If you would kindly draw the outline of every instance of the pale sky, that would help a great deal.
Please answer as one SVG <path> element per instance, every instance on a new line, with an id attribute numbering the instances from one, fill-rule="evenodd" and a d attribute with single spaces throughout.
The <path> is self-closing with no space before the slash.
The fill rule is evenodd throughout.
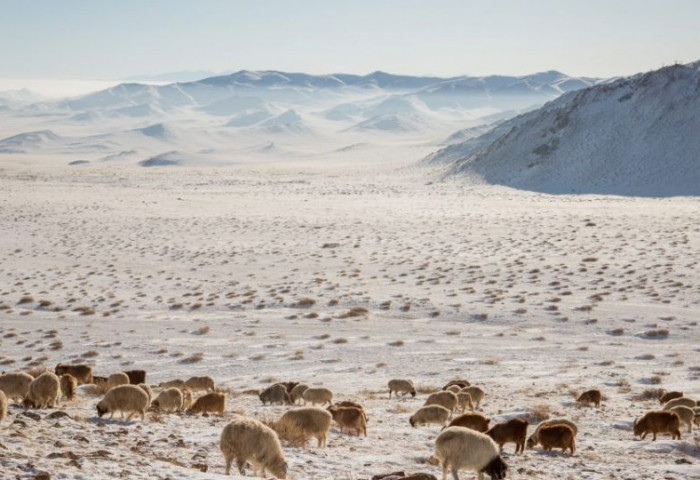
<path id="1" fill-rule="evenodd" d="M 678 62 L 684 63 L 700 59 L 700 0 L 263 0 L 0 0 L 0 78 L 62 78 L 92 80 L 111 80 L 135 75 L 194 70 L 221 71 L 268 69 L 314 73 L 368 73 L 379 69 L 393 73 L 442 75 L 523 74 L 554 69 L 570 74 L 604 77 L 631 74 Z"/>

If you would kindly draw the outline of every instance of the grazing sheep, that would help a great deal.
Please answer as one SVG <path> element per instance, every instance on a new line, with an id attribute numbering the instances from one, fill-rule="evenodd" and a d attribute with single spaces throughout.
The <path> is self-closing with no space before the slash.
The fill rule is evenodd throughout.
<path id="1" fill-rule="evenodd" d="M 452 392 L 447 390 L 434 393 L 428 396 L 423 406 L 436 405 L 440 405 L 444 407 L 453 412 L 457 406 L 458 402 L 457 396 Z"/>
<path id="2" fill-rule="evenodd" d="M 662 405 L 676 398 L 680 398 L 684 396 L 683 392 L 677 391 L 663 392 L 662 390 L 662 393 L 659 398 L 659 401 L 661 405 Z"/>
<path id="3" fill-rule="evenodd" d="M 334 405 L 327 408 L 334 420 L 339 426 L 342 434 L 344 428 L 357 431 L 358 438 L 362 432 L 366 438 L 367 434 L 366 427 L 366 418 L 364 410 L 353 406 L 347 407 L 339 407 Z"/>
<path id="4" fill-rule="evenodd" d="M 466 428 L 477 431 L 482 433 L 486 432 L 489 428 L 490 419 L 479 413 L 474 412 L 460 415 L 452 420 L 447 427 L 457 426 Z"/>
<path id="5" fill-rule="evenodd" d="M 408 419 L 412 427 L 416 427 L 417 425 L 430 424 L 436 424 L 444 426 L 452 414 L 448 409 L 440 405 L 431 405 L 429 406 L 424 406 L 420 408 Z"/>
<path id="6" fill-rule="evenodd" d="M 457 393 L 458 404 L 461 409 L 460 413 L 464 413 L 467 408 L 472 411 L 475 409 L 474 404 L 470 393 L 459 391 L 461 392 Z"/>
<path id="7" fill-rule="evenodd" d="M 694 408 L 697 404 L 696 401 L 687 397 L 680 397 L 671 400 L 665 403 L 662 409 L 663 410 L 667 411 L 676 406 L 685 406 L 690 408 Z"/>
<path id="8" fill-rule="evenodd" d="M 442 390 L 446 390 L 453 385 L 459 386 L 461 390 L 462 389 L 471 385 L 467 380 L 461 379 L 456 379 L 447 383 L 442 389 Z"/>
<path id="9" fill-rule="evenodd" d="M 362 412 L 365 417 L 365 421 L 368 421 L 365 409 L 363 405 L 359 403 L 352 401 L 346 401 L 348 400 L 344 401 L 337 402 L 332 406 L 339 407 L 353 407 L 357 408 Z"/>
<path id="10" fill-rule="evenodd" d="M 182 390 L 172 387 L 174 388 L 169 388 L 160 392 L 156 399 L 152 401 L 151 405 L 154 410 L 166 412 L 165 413 L 183 410 L 184 398 Z"/>
<path id="11" fill-rule="evenodd" d="M 2 390 L 0 390 L 0 424 L 6 416 L 7 415 L 8 405 L 8 400 L 6 396 Z"/>
<path id="12" fill-rule="evenodd" d="M 293 391 L 289 394 L 293 404 L 295 404 L 303 398 L 302 396 L 304 392 L 305 391 L 309 388 L 308 385 L 304 384 L 298 384 L 291 390 Z"/>
<path id="13" fill-rule="evenodd" d="M 181 389 L 185 388 L 185 381 L 180 379 L 175 379 L 166 382 L 162 382 L 158 385 L 159 387 L 164 389 L 169 388 L 177 388 Z"/>
<path id="14" fill-rule="evenodd" d="M 54 371 L 56 375 L 61 376 L 59 375 L 69 374 L 76 378 L 79 385 L 86 384 L 92 384 L 93 382 L 92 368 L 89 366 L 84 364 L 76 365 L 64 365 L 59 363 L 56 367 Z"/>
<path id="15" fill-rule="evenodd" d="M 673 407 L 668 411 L 675 412 L 679 417 L 680 423 L 687 427 L 688 434 L 692 432 L 692 426 L 694 422 L 695 418 L 695 413 L 693 409 L 685 406 L 680 405 Z"/>
<path id="16" fill-rule="evenodd" d="M 126 384 L 117 386 L 109 390 L 99 402 L 96 407 L 97 413 L 100 418 L 107 413 L 110 413 L 110 420 L 116 411 L 120 411 L 123 419 L 124 414 L 128 412 L 127 420 L 131 419 L 134 415 L 140 415 L 142 420 L 145 420 L 145 412 L 148 406 L 148 395 L 144 390 L 135 385 Z"/>
<path id="17" fill-rule="evenodd" d="M 225 401 L 226 397 L 225 394 L 217 392 L 211 392 L 197 399 L 191 407 L 187 410 L 187 414 L 210 413 L 216 413 L 222 416 L 225 409 Z"/>
<path id="18" fill-rule="evenodd" d="M 287 390 L 283 384 L 278 383 L 271 386 L 267 388 L 259 394 L 259 398 L 264 406 L 268 403 L 271 405 L 277 403 L 284 405 L 288 405 L 292 403 L 291 398 Z"/>
<path id="19" fill-rule="evenodd" d="M 24 401 L 25 408 L 42 408 L 57 407 L 61 396 L 60 379 L 53 373 L 48 371 L 43 373 L 33 380 L 29 386 L 29 391 Z"/>
<path id="20" fill-rule="evenodd" d="M 461 390 L 461 388 L 457 385 L 451 385 L 451 386 L 444 390 L 449 391 L 450 391 L 453 393 L 458 394 Z"/>
<path id="21" fill-rule="evenodd" d="M 313 405 L 320 404 L 324 404 L 328 403 L 330 405 L 333 397 L 333 393 L 329 389 L 321 387 L 317 388 L 311 387 L 313 388 L 309 388 L 303 392 L 302 396 L 305 405 L 309 402 Z"/>
<path id="22" fill-rule="evenodd" d="M 575 452 L 575 434 L 572 428 L 564 424 L 557 424 L 555 425 L 545 426 L 539 429 L 538 437 L 540 443 L 545 451 L 550 451 L 554 448 L 561 448 L 564 454 L 568 448 L 573 456 Z"/>
<path id="23" fill-rule="evenodd" d="M 150 407 L 151 402 L 153 399 L 153 392 L 150 386 L 149 385 L 144 383 L 139 383 L 141 384 L 136 385 L 143 390 L 145 391 L 148 396 L 148 404 Z"/>
<path id="24" fill-rule="evenodd" d="M 527 443 L 527 448 L 532 448 L 539 443 L 539 433 L 540 429 L 546 426 L 550 426 L 558 424 L 563 424 L 569 426 L 576 436 L 578 429 L 576 424 L 570 420 L 563 418 L 556 418 L 541 422 L 536 428 L 535 432 L 528 438 Z"/>
<path id="25" fill-rule="evenodd" d="M 280 385 L 284 387 L 287 393 L 291 396 L 291 393 L 296 386 L 299 385 L 299 382 L 278 382 L 274 384 L 276 385 Z"/>
<path id="26" fill-rule="evenodd" d="M 123 372 L 120 372 L 109 375 L 107 382 L 107 390 L 108 390 L 117 386 L 130 384 L 128 375 Z"/>
<path id="27" fill-rule="evenodd" d="M 15 373 L 7 373 L 0 376 L 0 389 L 6 396 L 8 400 L 16 400 L 23 401 L 28 394 L 30 385 L 34 379 L 32 376 L 24 372 L 17 372 Z"/>
<path id="28" fill-rule="evenodd" d="M 599 408 L 602 397 L 601 391 L 597 389 L 594 389 L 583 392 L 577 399 L 577 403 L 585 405 L 594 404 L 596 408 Z"/>
<path id="29" fill-rule="evenodd" d="M 135 385 L 144 384 L 146 381 L 146 370 L 130 370 L 123 372 L 129 377 L 129 383 Z"/>
<path id="30" fill-rule="evenodd" d="M 287 411 L 276 421 L 273 427 L 280 437 L 294 444 L 304 444 L 311 438 L 317 438 L 317 447 L 325 447 L 328 432 L 330 428 L 332 417 L 331 413 L 321 408 L 315 407 L 303 407 Z"/>
<path id="31" fill-rule="evenodd" d="M 633 431 L 635 436 L 640 436 L 643 440 L 650 431 L 653 435 L 653 439 L 655 442 L 657 433 L 669 433 L 673 439 L 681 439 L 680 426 L 680 419 L 677 413 L 672 411 L 650 411 L 635 420 Z"/>
<path id="32" fill-rule="evenodd" d="M 486 433 L 490 437 L 498 444 L 500 449 L 502 450 L 504 445 L 509 442 L 514 442 L 516 446 L 515 454 L 524 452 L 527 435 L 527 430 L 529 423 L 527 420 L 516 419 L 512 419 L 505 422 L 499 423 L 490 428 Z"/>
<path id="33" fill-rule="evenodd" d="M 416 396 L 416 391 L 414 385 L 412 381 L 407 379 L 393 379 L 388 382 L 389 394 L 390 399 L 393 391 L 398 396 L 400 392 L 402 395 L 411 394 L 412 398 Z"/>
<path id="34" fill-rule="evenodd" d="M 59 380 L 60 382 L 60 388 L 63 395 L 70 401 L 74 399 L 76 390 L 78 385 L 77 379 L 70 374 L 62 374 Z"/>
<path id="35" fill-rule="evenodd" d="M 500 480 L 505 478 L 507 466 L 500 456 L 498 446 L 491 438 L 482 433 L 460 427 L 450 427 L 440 433 L 435 441 L 435 455 L 439 460 L 443 473 L 443 480 L 446 480 L 448 469 L 452 472 L 453 480 L 459 480 L 458 473 L 461 469 L 477 472 L 479 480 L 484 480 L 485 473 L 495 480 Z"/>
<path id="36" fill-rule="evenodd" d="M 257 420 L 237 415 L 231 422 L 224 427 L 220 440 L 220 450 L 225 458 L 226 466 L 225 474 L 230 475 L 231 465 L 235 458 L 240 475 L 245 475 L 244 467 L 248 462 L 261 470 L 261 476 L 266 477 L 266 470 L 279 479 L 286 480 L 287 468 L 279 439 L 274 431 Z"/>
<path id="37" fill-rule="evenodd" d="M 466 393 L 470 394 L 475 409 L 479 409 L 481 402 L 485 399 L 485 394 L 484 390 L 477 386 L 471 386 L 465 387 L 460 390 L 460 393 Z"/>
<path id="38" fill-rule="evenodd" d="M 203 391 L 215 391 L 215 385 L 214 381 L 211 377 L 207 376 L 203 376 L 199 377 L 195 376 L 190 378 L 184 382 L 184 387 L 189 388 L 192 392 Z"/>

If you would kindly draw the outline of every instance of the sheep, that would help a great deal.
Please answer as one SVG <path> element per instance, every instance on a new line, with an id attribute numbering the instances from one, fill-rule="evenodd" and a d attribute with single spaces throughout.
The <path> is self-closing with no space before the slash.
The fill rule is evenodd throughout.
<path id="1" fill-rule="evenodd" d="M 70 401 L 75 397 L 75 393 L 78 385 L 78 382 L 76 378 L 70 374 L 62 374 L 59 380 L 60 382 L 60 388 L 63 395 Z"/>
<path id="2" fill-rule="evenodd" d="M 302 399 L 302 396 L 304 392 L 305 391 L 309 388 L 308 385 L 304 384 L 298 384 L 291 390 L 293 391 L 289 394 L 293 404 L 295 404 L 300 400 Z"/>
<path id="3" fill-rule="evenodd" d="M 563 424 L 558 424 L 554 425 L 540 427 L 538 435 L 539 441 L 545 451 L 550 451 L 554 448 L 561 448 L 564 454 L 568 448 L 572 456 L 575 452 L 575 434 L 573 430 L 570 426 Z"/>
<path id="4" fill-rule="evenodd" d="M 650 411 L 639 418 L 635 419 L 633 430 L 635 436 L 640 436 L 643 440 L 650 431 L 653 435 L 653 439 L 655 442 L 657 433 L 669 433 L 673 439 L 681 439 L 680 424 L 680 419 L 677 413 L 672 411 Z"/>
<path id="5" fill-rule="evenodd" d="M 459 391 L 461 392 L 457 393 L 458 404 L 461 409 L 460 413 L 464 413 L 464 411 L 468 408 L 473 411 L 474 409 L 474 404 L 470 393 L 463 392 Z"/>
<path id="6" fill-rule="evenodd" d="M 17 372 L 15 373 L 7 373 L 0 376 L 0 390 L 4 393 L 8 400 L 16 400 L 23 401 L 29 391 L 29 386 L 34 379 L 32 376 L 24 372 Z"/>
<path id="7" fill-rule="evenodd" d="M 127 374 L 123 372 L 120 372 L 109 375 L 107 382 L 107 390 L 108 390 L 117 386 L 123 385 L 130 384 L 129 378 Z"/>
<path id="8" fill-rule="evenodd" d="M 500 456 L 498 446 L 491 438 L 482 433 L 460 427 L 450 427 L 440 433 L 435 441 L 435 455 L 439 461 L 443 472 L 443 480 L 446 480 L 448 470 L 452 471 L 453 480 L 459 480 L 458 473 L 461 470 L 477 471 L 479 480 L 484 480 L 484 474 L 488 474 L 493 480 L 500 480 L 505 478 L 507 466 Z"/>
<path id="9" fill-rule="evenodd" d="M 362 432 L 366 438 L 367 434 L 366 425 L 366 416 L 363 409 L 355 407 L 339 407 L 334 405 L 327 408 L 331 415 L 340 428 L 342 433 L 343 429 L 354 430 L 357 432 L 358 438 Z"/>
<path id="10" fill-rule="evenodd" d="M 452 420 L 447 427 L 457 426 L 466 428 L 477 431 L 482 433 L 486 432 L 489 428 L 490 419 L 479 413 L 474 412 L 460 415 Z"/>
<path id="11" fill-rule="evenodd" d="M 539 443 L 539 433 L 540 429 L 546 426 L 550 426 L 558 424 L 563 424 L 569 426 L 576 436 L 578 429 L 576 424 L 570 420 L 563 418 L 556 418 L 541 422 L 536 428 L 535 432 L 528 438 L 527 443 L 527 448 L 532 448 Z"/>
<path id="12" fill-rule="evenodd" d="M 424 403 L 424 406 L 435 405 L 440 405 L 444 407 L 453 412 L 457 406 L 458 402 L 457 396 L 453 392 L 449 391 L 441 391 L 432 394 L 428 397 Z"/>
<path id="13" fill-rule="evenodd" d="M 695 415 L 694 422 L 695 425 L 700 427 L 700 407 L 695 407 L 693 410 Z"/>
<path id="14" fill-rule="evenodd" d="M 183 394 L 183 408 L 185 409 L 189 409 L 193 405 L 194 401 L 192 392 L 188 389 L 183 387 L 181 390 Z"/>
<path id="15" fill-rule="evenodd" d="M 299 443 L 304 444 L 311 438 L 317 438 L 317 447 L 325 447 L 327 439 L 328 432 L 330 428 L 332 417 L 331 413 L 321 408 L 315 407 L 303 407 L 287 411 L 275 422 L 273 428 L 281 437 L 292 443 Z"/>
<path id="16" fill-rule="evenodd" d="M 185 381 L 180 379 L 173 379 L 175 380 L 165 381 L 167 382 L 162 382 L 158 385 L 159 387 L 164 389 L 169 388 L 176 388 L 183 389 L 185 386 Z"/>
<path id="17" fill-rule="evenodd" d="M 695 414 L 694 410 L 690 408 L 685 406 L 680 405 L 673 407 L 668 411 L 674 412 L 678 415 L 681 424 L 687 426 L 688 433 L 691 433 L 692 429 L 692 425 L 695 419 Z"/>
<path id="18" fill-rule="evenodd" d="M 215 385 L 214 381 L 211 377 L 207 376 L 203 376 L 199 377 L 195 376 L 190 378 L 184 382 L 184 387 L 189 388 L 192 392 L 203 391 L 215 391 Z"/>
<path id="19" fill-rule="evenodd" d="M 408 419 L 412 427 L 416 427 L 416 425 L 431 424 L 436 424 L 444 426 L 444 425 L 451 416 L 451 412 L 446 408 L 440 405 L 432 405 L 428 406 L 424 406 L 420 408 Z"/>
<path id="20" fill-rule="evenodd" d="M 7 415 L 8 405 L 8 400 L 6 396 L 2 390 L 0 390 L 0 424 L 6 416 Z"/>
<path id="21" fill-rule="evenodd" d="M 280 385 L 284 387 L 287 393 L 291 395 L 291 393 L 295 387 L 300 383 L 298 382 L 278 382 L 274 384 L 276 385 Z"/>
<path id="22" fill-rule="evenodd" d="M 524 451 L 527 435 L 527 430 L 529 423 L 527 420 L 516 419 L 512 419 L 505 422 L 499 423 L 491 427 L 486 433 L 490 437 L 498 444 L 500 449 L 502 450 L 504 445 L 509 442 L 514 442 L 516 446 L 515 454 L 521 453 Z"/>
<path id="23" fill-rule="evenodd" d="M 284 404 L 290 405 L 292 402 L 291 398 L 284 385 L 278 383 L 271 386 L 267 388 L 259 394 L 259 398 L 264 406 L 268 403 L 271 405 L 275 403 Z"/>
<path id="24" fill-rule="evenodd" d="M 128 412 L 127 420 L 131 419 L 134 415 L 139 414 L 142 420 L 145 420 L 145 412 L 148 405 L 148 395 L 144 390 L 135 385 L 126 384 L 124 385 L 119 385 L 109 390 L 99 402 L 96 407 L 97 413 L 100 418 L 107 413 L 110 413 L 110 420 L 116 411 L 120 411 L 123 419 L 125 413 Z"/>
<path id="25" fill-rule="evenodd" d="M 678 398 L 680 398 L 684 396 L 683 392 L 677 391 L 664 392 L 662 389 L 659 399 L 660 404 L 662 405 L 673 399 Z"/>
<path id="26" fill-rule="evenodd" d="M 465 387 L 460 390 L 460 393 L 466 393 L 470 394 L 475 409 L 479 409 L 481 402 L 485 399 L 485 394 L 484 390 L 477 386 L 472 385 L 472 386 Z"/>
<path id="27" fill-rule="evenodd" d="M 365 409 L 363 405 L 359 403 L 352 401 L 346 401 L 348 400 L 344 401 L 337 402 L 332 406 L 339 407 L 354 407 L 359 409 L 365 417 L 365 421 L 367 421 L 367 417 Z"/>
<path id="28" fill-rule="evenodd" d="M 577 399 L 577 403 L 585 405 L 594 404 L 596 408 L 599 408 L 602 397 L 601 391 L 597 389 L 594 389 L 583 392 Z"/>
<path id="29" fill-rule="evenodd" d="M 123 372 L 129 377 L 129 383 L 135 385 L 144 384 L 146 380 L 146 370 L 130 370 Z"/>
<path id="30" fill-rule="evenodd" d="M 695 407 L 697 405 L 696 401 L 687 397 L 679 397 L 666 402 L 662 408 L 662 410 L 667 411 L 676 406 L 685 406 L 691 408 Z"/>
<path id="31" fill-rule="evenodd" d="M 75 377 L 79 385 L 86 384 L 93 384 L 93 379 L 92 368 L 88 365 L 83 364 L 75 365 L 64 365 L 59 363 L 54 369 L 54 373 L 59 376 L 65 374 L 69 374 Z"/>
<path id="32" fill-rule="evenodd" d="M 24 408 L 42 408 L 57 407 L 61 396 L 60 379 L 53 373 L 48 371 L 43 373 L 33 380 L 29 386 L 29 391 L 24 400 Z"/>
<path id="33" fill-rule="evenodd" d="M 456 379 L 447 383 L 442 389 L 442 390 L 446 390 L 453 385 L 457 385 L 461 388 L 463 388 L 467 387 L 471 385 L 467 380 L 461 379 Z"/>
<path id="34" fill-rule="evenodd" d="M 142 383 L 136 385 L 143 390 L 145 391 L 148 396 L 148 404 L 150 407 L 151 402 L 153 399 L 153 392 L 151 388 L 148 384 Z"/>
<path id="35" fill-rule="evenodd" d="M 236 415 L 232 421 L 225 426 L 221 434 L 219 447 L 225 459 L 226 467 L 225 471 L 226 475 L 230 475 L 231 465 L 235 458 L 240 475 L 245 475 L 244 468 L 247 462 L 260 469 L 262 477 L 266 477 L 266 470 L 279 479 L 286 480 L 287 464 L 284 457 L 279 439 L 274 431 L 260 422 L 251 418 Z"/>
<path id="36" fill-rule="evenodd" d="M 449 391 L 450 391 L 453 393 L 458 394 L 461 390 L 461 388 L 457 385 L 451 385 L 451 386 L 444 390 Z"/>
<path id="37" fill-rule="evenodd" d="M 313 388 L 309 388 L 303 392 L 302 396 L 305 405 L 309 402 L 313 405 L 319 404 L 323 405 L 327 403 L 330 405 L 332 401 L 333 393 L 329 389 L 320 387 L 316 388 L 312 387 Z"/>
<path id="38" fill-rule="evenodd" d="M 225 403 L 226 397 L 224 393 L 216 392 L 211 392 L 197 399 L 191 407 L 185 412 L 190 415 L 200 413 L 218 413 L 219 415 L 223 415 L 225 408 Z"/>
<path id="39" fill-rule="evenodd" d="M 182 410 L 184 402 L 184 397 L 181 390 L 173 387 L 174 388 L 169 388 L 160 392 L 156 399 L 152 401 L 151 406 L 155 410 L 166 412 L 172 412 Z"/>
<path id="40" fill-rule="evenodd" d="M 412 398 L 416 396 L 416 391 L 414 385 L 412 381 L 407 379 L 393 379 L 388 381 L 389 394 L 389 398 L 391 398 L 392 392 L 396 392 L 397 396 L 400 392 L 402 395 L 411 394 Z"/>

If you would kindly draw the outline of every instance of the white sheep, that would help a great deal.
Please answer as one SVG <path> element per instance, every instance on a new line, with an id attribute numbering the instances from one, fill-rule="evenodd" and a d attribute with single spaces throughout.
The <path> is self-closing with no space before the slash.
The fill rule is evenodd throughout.
<path id="1" fill-rule="evenodd" d="M 424 406 L 419 409 L 408 419 L 412 427 L 416 427 L 417 425 L 430 424 L 437 424 L 443 426 L 447 422 L 451 415 L 450 410 L 440 405 L 431 405 L 427 406 Z"/>
<path id="2" fill-rule="evenodd" d="M 577 425 L 569 419 L 563 418 L 555 418 L 544 421 L 537 425 L 536 429 L 531 436 L 527 439 L 527 447 L 532 448 L 539 443 L 539 432 L 542 427 L 546 427 L 558 424 L 563 424 L 569 426 L 576 436 L 578 430 Z"/>
<path id="3" fill-rule="evenodd" d="M 447 479 L 447 471 L 451 471 L 454 480 L 459 480 L 458 473 L 461 470 L 477 471 L 479 480 L 484 480 L 484 474 L 488 474 L 492 479 L 499 480 L 505 478 L 507 466 L 500 456 L 498 445 L 488 435 L 461 427 L 449 427 L 441 432 L 435 440 L 435 455 L 439 461 L 443 472 L 443 480 Z"/>
<path id="4" fill-rule="evenodd" d="M 60 381 L 58 377 L 52 372 L 46 371 L 33 380 L 29 387 L 29 391 L 24 401 L 25 407 L 42 408 L 57 407 L 61 396 Z"/>
<path id="5" fill-rule="evenodd" d="M 413 397 L 417 396 L 416 395 L 416 390 L 414 385 L 412 381 L 407 379 L 393 379 L 388 382 L 389 394 L 390 399 L 393 391 L 398 395 L 400 392 L 403 395 L 409 394 Z"/>
<path id="6" fill-rule="evenodd" d="M 184 386 L 193 392 L 202 391 L 212 392 L 215 391 L 215 385 L 214 381 L 211 377 L 207 376 L 194 376 L 185 381 Z"/>
<path id="7" fill-rule="evenodd" d="M 669 410 L 677 413 L 680 420 L 681 425 L 687 426 L 688 433 L 692 433 L 692 426 L 695 420 L 695 413 L 693 409 L 682 405 L 677 406 L 673 407 Z"/>
<path id="8" fill-rule="evenodd" d="M 674 407 L 679 406 L 685 406 L 691 408 L 691 409 L 697 406 L 697 402 L 691 398 L 685 397 L 680 397 L 671 400 L 665 403 L 662 410 L 666 411 L 670 410 Z"/>
<path id="9" fill-rule="evenodd" d="M 220 440 L 220 449 L 225 459 L 226 465 L 225 473 L 230 475 L 231 465 L 235 458 L 240 475 L 245 475 L 244 468 L 247 462 L 260 469 L 262 477 L 266 477 L 266 470 L 279 479 L 286 479 L 287 466 L 278 437 L 274 431 L 260 422 L 251 418 L 236 415 L 231 422 L 224 427 Z"/>
<path id="10" fill-rule="evenodd" d="M 119 372 L 109 375 L 107 382 L 107 390 L 108 390 L 117 386 L 130 384 L 129 378 L 127 374 L 123 372 Z"/>
<path id="11" fill-rule="evenodd" d="M 309 387 L 308 385 L 304 384 L 296 384 L 298 385 L 294 386 L 291 392 L 290 396 L 293 403 L 295 404 L 300 400 L 303 398 L 303 394 Z"/>
<path id="12" fill-rule="evenodd" d="M 8 404 L 8 400 L 6 396 L 2 390 L 0 390 L 0 423 L 3 421 L 7 414 Z"/>
<path id="13" fill-rule="evenodd" d="M 152 407 L 160 411 L 169 412 L 179 411 L 183 409 L 184 405 L 184 396 L 181 390 L 177 388 L 168 388 L 168 389 L 161 391 L 158 395 L 155 400 L 152 401 Z"/>
<path id="14" fill-rule="evenodd" d="M 122 419 L 125 412 L 130 412 L 126 420 L 130 419 L 138 413 L 143 421 L 145 418 L 145 412 L 148 405 L 148 396 L 146 392 L 138 386 L 126 384 L 128 385 L 120 385 L 110 389 L 98 403 L 96 409 L 99 417 L 102 417 L 105 413 L 110 413 L 110 420 L 116 411 L 122 412 Z"/>
<path id="15" fill-rule="evenodd" d="M 282 438 L 292 443 L 301 443 L 305 444 L 310 438 L 316 438 L 318 447 L 326 447 L 327 435 L 331 425 L 332 417 L 331 413 L 321 408 L 315 407 L 302 407 L 286 411 L 275 423 L 273 428 Z"/>
<path id="16" fill-rule="evenodd" d="M 474 408 L 478 409 L 485 396 L 484 390 L 477 386 L 473 385 L 464 388 L 459 391 L 462 393 L 469 393 L 472 399 L 473 404 Z"/>
<path id="17" fill-rule="evenodd" d="M 315 388 L 313 387 L 304 391 L 302 395 L 305 405 L 309 402 L 313 405 L 319 404 L 323 404 L 327 403 L 330 405 L 332 402 L 333 394 L 330 389 L 319 387 Z"/>
<path id="18" fill-rule="evenodd" d="M 29 392 L 29 386 L 34 379 L 32 376 L 24 372 L 16 372 L 14 373 L 7 373 L 0 376 L 0 389 L 6 396 L 8 400 L 16 400 L 23 401 Z"/>
<path id="19" fill-rule="evenodd" d="M 458 405 L 458 400 L 457 395 L 452 392 L 448 390 L 444 390 L 446 391 L 441 391 L 430 394 L 426 400 L 423 406 L 436 405 L 440 405 L 448 409 L 452 413 Z"/>

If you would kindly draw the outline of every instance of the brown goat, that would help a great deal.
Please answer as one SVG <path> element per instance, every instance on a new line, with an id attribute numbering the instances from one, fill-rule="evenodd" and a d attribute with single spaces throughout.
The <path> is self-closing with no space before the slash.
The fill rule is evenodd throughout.
<path id="1" fill-rule="evenodd" d="M 539 441 L 545 451 L 550 451 L 554 448 L 561 448 L 564 454 L 568 448 L 573 456 L 575 452 L 575 434 L 573 430 L 570 426 L 563 424 L 557 424 L 555 425 L 542 427 L 539 431 Z"/>
<path id="2" fill-rule="evenodd" d="M 673 439 L 681 439 L 680 424 L 680 419 L 676 412 L 672 411 L 650 411 L 641 417 L 635 420 L 633 431 L 635 436 L 640 436 L 643 440 L 650 431 L 653 435 L 653 439 L 655 442 L 657 433 L 667 433 L 671 435 Z"/>
<path id="3" fill-rule="evenodd" d="M 59 377 L 65 374 L 69 374 L 76 378 L 79 385 L 84 384 L 89 384 L 93 383 L 92 367 L 84 364 L 76 365 L 64 365 L 59 363 L 55 368 L 55 374 Z"/>
<path id="4" fill-rule="evenodd" d="M 453 419 L 445 428 L 456 426 L 463 427 L 484 433 L 489 429 L 489 425 L 490 419 L 479 413 L 466 413 L 468 414 L 463 414 Z"/>
<path id="5" fill-rule="evenodd" d="M 673 399 L 680 398 L 684 396 L 683 392 L 677 391 L 672 391 L 668 392 L 664 392 L 659 398 L 659 401 L 662 405 Z"/>
<path id="6" fill-rule="evenodd" d="M 128 370 L 123 372 L 128 376 L 130 384 L 135 385 L 146 383 L 146 370 Z"/>
<path id="7" fill-rule="evenodd" d="M 528 421 L 519 419 L 512 419 L 506 422 L 499 423 L 490 428 L 486 433 L 489 436 L 498 444 L 502 451 L 504 445 L 509 442 L 514 442 L 516 445 L 515 453 L 523 453 L 527 436 Z"/>
<path id="8" fill-rule="evenodd" d="M 344 407 L 330 406 L 327 410 L 331 413 L 332 417 L 339 426 L 342 432 L 344 428 L 357 431 L 358 438 L 362 432 L 366 438 L 367 434 L 366 429 L 366 417 L 363 409 L 355 407 Z"/>
<path id="9" fill-rule="evenodd" d="M 577 403 L 584 404 L 586 405 L 590 403 L 594 404 L 596 408 L 600 407 L 600 403 L 602 398 L 601 390 L 594 389 L 583 392 L 577 399 Z"/>
<path id="10" fill-rule="evenodd" d="M 456 379 L 447 383 L 442 389 L 442 390 L 446 390 L 450 387 L 454 385 L 458 386 L 461 389 L 472 385 L 467 380 L 461 379 Z"/>
<path id="11" fill-rule="evenodd" d="M 209 393 L 197 399 L 193 405 L 187 410 L 187 414 L 208 413 L 217 413 L 222 416 L 225 408 L 225 394 L 217 392 L 212 393 Z"/>

